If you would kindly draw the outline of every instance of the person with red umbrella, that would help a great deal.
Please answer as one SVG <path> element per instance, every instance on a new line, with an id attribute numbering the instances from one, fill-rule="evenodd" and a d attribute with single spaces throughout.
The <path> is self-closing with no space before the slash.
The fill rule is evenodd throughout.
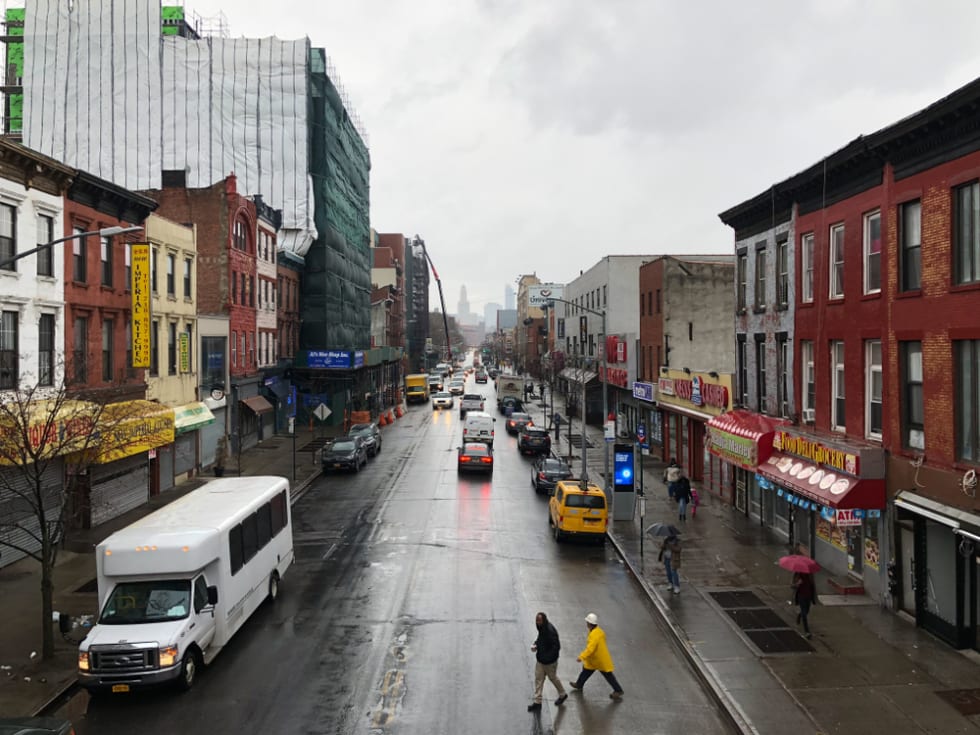
<path id="1" fill-rule="evenodd" d="M 814 560 L 802 555 L 791 555 L 780 558 L 779 564 L 782 568 L 795 572 L 791 584 L 794 590 L 794 602 L 799 608 L 797 622 L 802 624 L 805 636 L 809 640 L 812 636 L 808 623 L 808 615 L 816 595 L 813 573 L 820 568 L 818 563 Z"/>

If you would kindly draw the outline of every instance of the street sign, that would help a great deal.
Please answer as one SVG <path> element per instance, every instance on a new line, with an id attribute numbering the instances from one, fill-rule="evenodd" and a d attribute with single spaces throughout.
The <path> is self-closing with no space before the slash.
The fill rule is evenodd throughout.
<path id="1" fill-rule="evenodd" d="M 644 424 L 639 423 L 636 429 L 636 437 L 639 444 L 644 444 L 646 439 L 646 428 Z"/>
<path id="2" fill-rule="evenodd" d="M 319 420 L 323 421 L 327 419 L 332 413 L 331 409 L 321 402 L 314 411 L 314 414 Z"/>
<path id="3" fill-rule="evenodd" d="M 607 420 L 605 423 L 605 442 L 615 442 L 615 420 Z"/>

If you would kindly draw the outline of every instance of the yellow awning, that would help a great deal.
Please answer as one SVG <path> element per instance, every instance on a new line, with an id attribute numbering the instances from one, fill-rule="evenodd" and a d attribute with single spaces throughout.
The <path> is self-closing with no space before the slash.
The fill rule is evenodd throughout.
<path id="1" fill-rule="evenodd" d="M 103 464 L 173 443 L 175 435 L 175 418 L 174 409 L 155 402 L 144 400 L 132 400 L 105 405 L 99 417 L 97 427 L 99 438 L 97 445 L 93 449 L 97 453 L 95 462 Z"/>
<path id="2" fill-rule="evenodd" d="M 23 402 L 11 401 L 0 406 L 0 465 L 24 465 L 83 450 L 94 442 L 94 426 L 99 407 L 91 402 L 60 398 Z"/>
<path id="3" fill-rule="evenodd" d="M 174 408 L 175 420 L 175 433 L 179 435 L 186 432 L 196 430 L 215 421 L 215 417 L 208 407 L 202 402 L 193 402 Z"/>

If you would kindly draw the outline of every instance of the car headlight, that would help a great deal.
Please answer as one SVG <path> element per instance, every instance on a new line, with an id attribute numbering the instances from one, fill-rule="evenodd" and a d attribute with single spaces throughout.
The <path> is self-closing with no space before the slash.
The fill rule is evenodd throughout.
<path id="1" fill-rule="evenodd" d="M 89 652 L 78 652 L 78 669 L 81 671 L 90 671 L 90 661 Z"/>
<path id="2" fill-rule="evenodd" d="M 178 652 L 178 646 L 170 646 L 159 649 L 159 661 L 160 667 L 171 667 L 177 662 Z"/>

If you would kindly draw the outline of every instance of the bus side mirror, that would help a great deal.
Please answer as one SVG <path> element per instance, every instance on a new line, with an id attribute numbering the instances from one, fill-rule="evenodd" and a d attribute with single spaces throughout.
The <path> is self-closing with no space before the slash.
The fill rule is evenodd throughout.
<path id="1" fill-rule="evenodd" d="M 207 586 L 207 594 L 208 604 L 212 606 L 216 605 L 218 602 L 218 591 L 216 586 Z"/>

